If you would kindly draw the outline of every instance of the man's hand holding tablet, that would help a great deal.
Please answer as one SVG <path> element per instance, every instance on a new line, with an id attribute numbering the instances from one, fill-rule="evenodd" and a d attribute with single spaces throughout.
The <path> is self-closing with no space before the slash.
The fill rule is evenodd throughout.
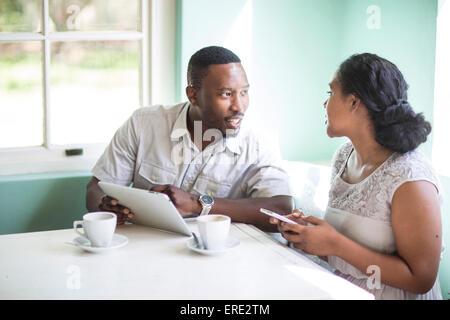
<path id="1" fill-rule="evenodd" d="M 114 212 L 117 216 L 117 225 L 121 225 L 123 224 L 134 217 L 134 213 L 128 208 L 124 206 L 120 205 L 118 200 L 113 198 L 106 195 L 101 199 L 101 202 L 98 208 L 103 211 L 107 211 Z"/>

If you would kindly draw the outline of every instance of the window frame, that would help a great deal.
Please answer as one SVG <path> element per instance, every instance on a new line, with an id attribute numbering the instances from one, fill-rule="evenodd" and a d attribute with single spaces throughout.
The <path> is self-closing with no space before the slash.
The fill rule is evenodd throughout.
<path id="1" fill-rule="evenodd" d="M 51 111 L 51 104 L 49 99 L 50 87 L 50 71 L 51 66 L 50 55 L 50 45 L 52 41 L 87 41 L 110 40 L 138 40 L 140 44 L 139 79 L 139 99 L 140 107 L 152 105 L 152 90 L 154 86 L 152 79 L 163 73 L 167 79 L 168 61 L 172 56 L 174 62 L 175 53 L 167 51 L 173 49 L 175 45 L 165 45 L 160 49 L 155 46 L 159 44 L 153 42 L 163 40 L 170 43 L 175 42 L 175 14 L 176 0 L 139 0 L 140 10 L 140 31 L 111 31 L 85 32 L 81 31 L 59 32 L 49 32 L 50 13 L 49 8 L 49 0 L 41 0 L 41 7 L 42 31 L 35 33 L 30 32 L 12 33 L 0 33 L 0 43 L 32 41 L 40 41 L 42 45 L 42 90 L 44 117 L 43 130 L 43 145 L 26 147 L 10 148 L 0 148 L 0 176 L 46 172 L 90 170 L 108 143 L 98 144 L 53 145 L 51 139 L 50 125 Z M 69 157 L 65 155 L 65 149 L 83 148 L 83 155 Z M 152 65 L 158 66 L 157 74 L 152 73 Z M 173 82 L 174 74 L 169 76 L 169 82 Z M 160 67 L 161 62 L 165 63 L 167 67 Z M 166 97 L 171 95 L 166 93 Z"/>

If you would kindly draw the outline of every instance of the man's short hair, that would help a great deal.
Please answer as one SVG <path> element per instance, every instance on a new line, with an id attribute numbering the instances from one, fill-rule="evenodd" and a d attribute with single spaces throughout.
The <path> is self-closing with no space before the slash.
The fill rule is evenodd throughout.
<path id="1" fill-rule="evenodd" d="M 202 80 L 207 74 L 209 65 L 219 64 L 242 63 L 238 56 L 231 51 L 225 48 L 217 46 L 210 46 L 199 50 L 191 57 L 189 61 L 188 68 L 187 77 L 188 85 L 196 88 L 200 88 Z"/>

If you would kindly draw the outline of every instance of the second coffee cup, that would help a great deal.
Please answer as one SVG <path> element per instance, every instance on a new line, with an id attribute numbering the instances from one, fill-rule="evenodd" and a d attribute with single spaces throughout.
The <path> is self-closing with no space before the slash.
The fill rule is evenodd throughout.
<path id="1" fill-rule="evenodd" d="M 222 215 L 205 215 L 197 218 L 197 224 L 201 239 L 204 245 L 206 250 L 220 250 L 225 248 L 229 233 L 231 221 L 230 217 Z"/>

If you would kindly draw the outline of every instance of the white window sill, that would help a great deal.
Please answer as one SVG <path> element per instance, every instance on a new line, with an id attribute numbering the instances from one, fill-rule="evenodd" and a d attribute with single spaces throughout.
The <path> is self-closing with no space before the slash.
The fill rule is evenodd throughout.
<path id="1" fill-rule="evenodd" d="M 39 147 L 16 149 L 5 149 L 0 151 L 0 176 L 10 175 L 31 174 L 49 172 L 74 171 L 90 171 L 98 159 L 106 148 L 106 144 L 90 144 L 92 145 L 75 146 L 53 147 L 49 149 L 43 147 Z M 83 148 L 83 155 L 75 156 L 66 156 L 65 149 Z"/>

